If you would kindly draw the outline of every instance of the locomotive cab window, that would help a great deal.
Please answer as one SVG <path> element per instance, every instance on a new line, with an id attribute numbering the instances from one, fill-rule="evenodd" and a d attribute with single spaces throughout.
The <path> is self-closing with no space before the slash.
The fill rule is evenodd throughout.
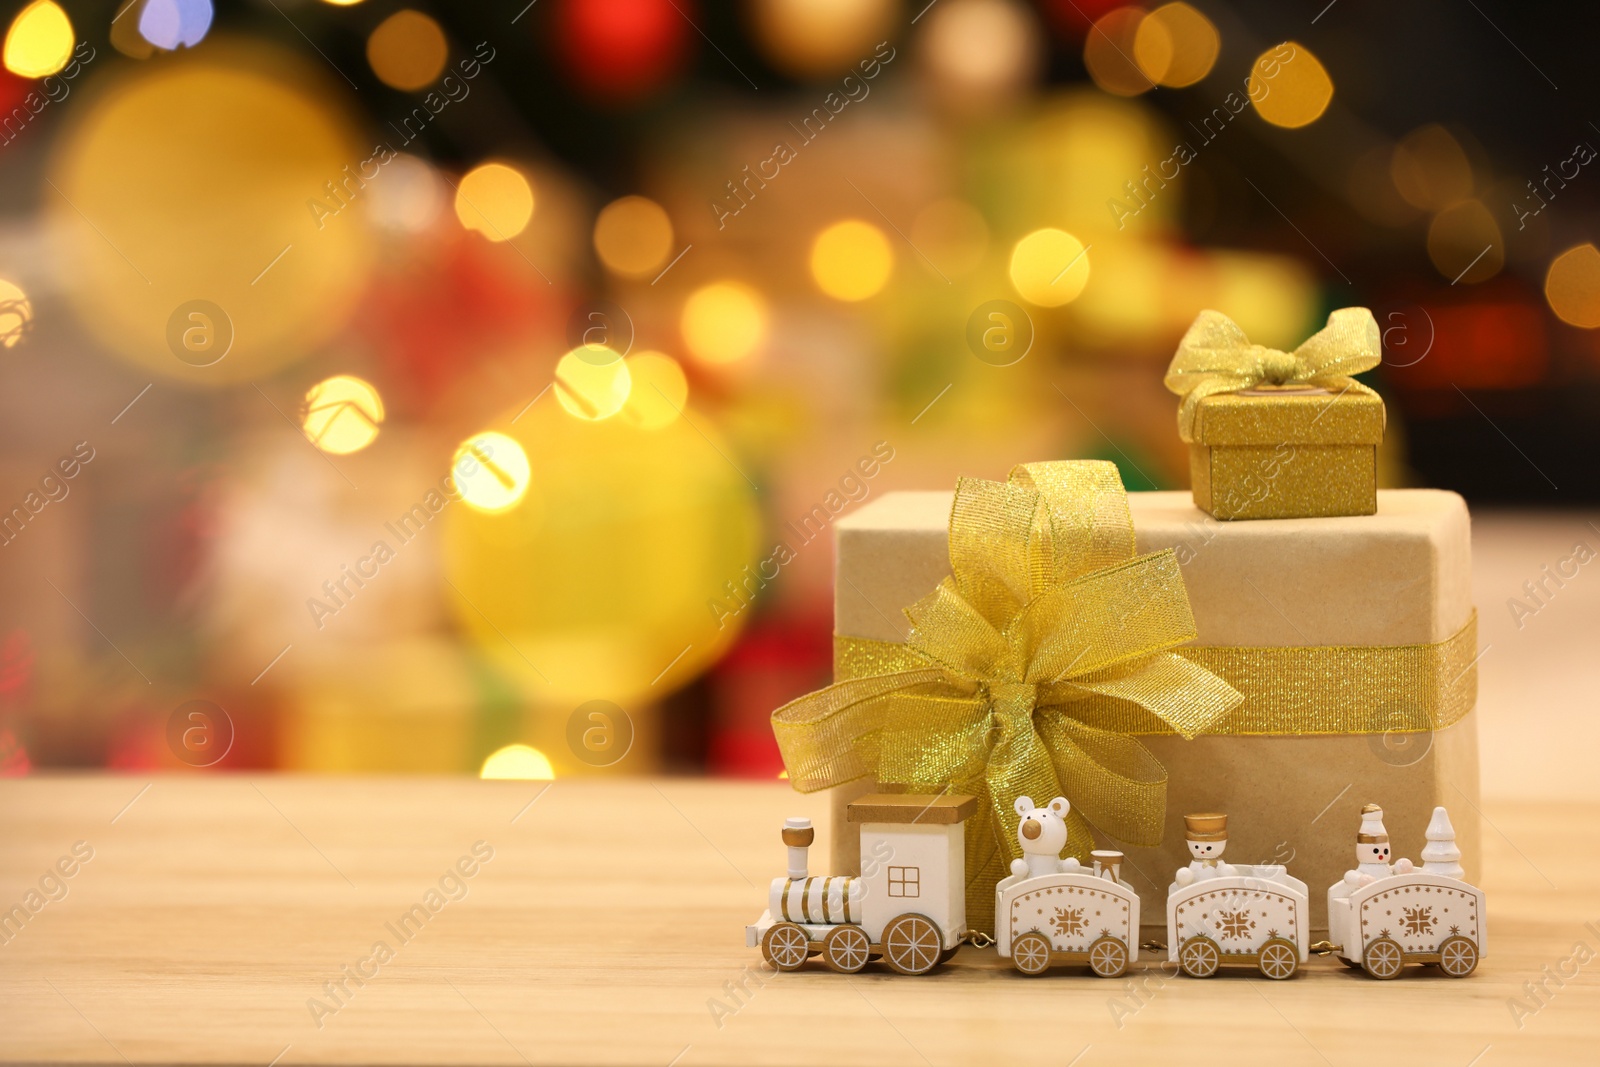
<path id="1" fill-rule="evenodd" d="M 888 871 L 888 896 L 912 898 L 920 897 L 920 872 L 917 866 L 889 866 Z"/>

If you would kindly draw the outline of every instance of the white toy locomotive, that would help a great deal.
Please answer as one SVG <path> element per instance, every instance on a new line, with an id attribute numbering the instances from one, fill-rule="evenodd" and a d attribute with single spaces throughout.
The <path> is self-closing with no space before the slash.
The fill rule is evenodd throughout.
<path id="1" fill-rule="evenodd" d="M 810 877 L 807 859 L 815 834 L 808 819 L 788 819 L 782 835 L 789 854 L 788 876 L 771 881 L 768 910 L 746 929 L 747 948 L 759 945 L 766 960 L 779 971 L 795 971 L 816 955 L 832 970 L 853 974 L 878 958 L 900 974 L 920 975 L 951 958 L 966 938 L 964 822 L 978 809 L 973 796 L 869 795 L 849 803 L 848 820 L 861 823 L 861 876 Z M 1450 978 L 1472 974 L 1485 951 L 1485 893 L 1465 881 L 1447 811 L 1435 808 L 1420 869 L 1402 858 L 1391 865 L 1381 809 L 1367 804 L 1356 840 L 1358 866 L 1327 891 L 1332 948 L 1317 947 L 1380 979 L 1395 978 L 1407 963 L 1435 964 Z M 1054 965 L 1086 964 L 1097 977 L 1117 978 L 1138 958 L 1139 896 L 1121 877 L 1122 853 L 1097 849 L 1089 866 L 1061 855 L 1067 841 L 1068 800 L 1059 796 L 1040 809 L 1030 797 L 1015 800 L 1022 856 L 996 887 L 996 943 L 999 954 L 1025 975 L 1039 975 Z M 1167 957 L 1190 977 L 1207 978 L 1224 965 L 1245 965 L 1276 981 L 1294 976 L 1311 953 L 1307 886 L 1277 864 L 1235 865 L 1223 859 L 1227 838 L 1227 815 L 1210 813 L 1184 816 L 1191 863 L 1176 872 L 1167 896 Z"/>
<path id="2" fill-rule="evenodd" d="M 832 970 L 853 974 L 878 957 L 900 974 L 922 975 L 954 954 L 966 934 L 964 821 L 976 811 L 977 799 L 971 796 L 889 794 L 864 796 L 848 804 L 848 820 L 861 823 L 861 876 L 810 877 L 806 858 L 815 834 L 808 819 L 788 819 L 782 835 L 789 854 L 787 877 L 772 879 L 767 912 L 746 928 L 747 948 L 759 944 L 766 960 L 778 971 L 794 971 L 818 953 Z"/>

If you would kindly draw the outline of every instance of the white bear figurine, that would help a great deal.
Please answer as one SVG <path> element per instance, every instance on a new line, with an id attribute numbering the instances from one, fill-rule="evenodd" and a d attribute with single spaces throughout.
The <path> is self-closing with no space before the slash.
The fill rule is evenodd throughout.
<path id="1" fill-rule="evenodd" d="M 1012 860 L 1010 869 L 1013 876 L 1021 878 L 1079 870 L 1082 866 L 1075 857 L 1061 858 L 1061 853 L 1067 844 L 1068 832 L 1064 819 L 1070 810 L 1070 803 L 1063 797 L 1055 797 L 1046 808 L 1037 808 L 1031 797 L 1023 796 L 1016 799 L 1014 807 L 1020 818 L 1017 836 L 1025 858 Z"/>

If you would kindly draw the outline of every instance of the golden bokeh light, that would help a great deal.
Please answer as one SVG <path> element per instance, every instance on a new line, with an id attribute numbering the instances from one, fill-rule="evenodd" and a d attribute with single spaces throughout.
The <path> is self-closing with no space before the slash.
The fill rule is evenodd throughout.
<path id="1" fill-rule="evenodd" d="M 699 361 L 710 364 L 727 364 L 749 357 L 763 341 L 766 329 L 767 312 L 764 300 L 752 289 L 738 282 L 722 281 L 703 286 L 692 293 L 685 303 L 680 325 L 687 349 Z"/>
<path id="2" fill-rule="evenodd" d="M 1269 123 L 1283 128 L 1298 128 L 1312 123 L 1323 114 L 1331 101 L 1334 89 L 1330 76 L 1315 55 L 1301 43 L 1291 41 L 1268 50 L 1259 56 L 1252 67 L 1246 90 L 1260 116 Z"/>
<path id="3" fill-rule="evenodd" d="M 557 405 L 540 402 L 504 426 L 539 463 L 539 477 L 523 505 L 492 516 L 467 507 L 446 509 L 443 545 L 445 592 L 459 626 L 490 664 L 542 707 L 604 698 L 630 708 L 642 695 L 660 701 L 671 688 L 695 678 L 729 648 L 752 613 L 728 607 L 727 582 L 770 552 L 745 460 L 708 416 L 678 418 L 656 430 L 645 430 L 620 417 L 596 422 L 574 419 Z"/>
<path id="4" fill-rule="evenodd" d="M 773 67 L 798 78 L 810 78 L 844 71 L 863 58 L 872 55 L 874 46 L 892 36 L 899 5 L 892 0 L 755 0 L 749 7 L 750 26 L 759 49 Z"/>
<path id="5" fill-rule="evenodd" d="M 8 280 L 0 279 L 0 347 L 11 348 L 19 343 L 32 322 L 33 313 L 31 304 L 23 290 Z"/>
<path id="6" fill-rule="evenodd" d="M 322 451 L 337 455 L 349 454 L 367 447 L 378 435 L 384 416 L 382 400 L 376 388 L 362 378 L 346 375 L 337 375 L 317 383 L 306 393 L 303 429 L 309 439 Z"/>
<path id="7" fill-rule="evenodd" d="M 610 203 L 601 211 L 596 221 L 593 238 L 595 250 L 607 268 L 625 277 L 643 277 L 651 274 L 665 263 L 672 250 L 673 228 L 666 211 L 657 203 L 642 196 L 626 196 Z"/>
<path id="8" fill-rule="evenodd" d="M 1142 8 L 1127 6 L 1113 9 L 1096 20 L 1085 36 L 1083 58 L 1088 72 L 1097 86 L 1110 93 L 1125 96 L 1137 95 L 1153 88 L 1154 84 L 1135 61 L 1137 37 L 1146 15 Z"/>
<path id="9" fill-rule="evenodd" d="M 1472 169 L 1465 153 L 1455 138 L 1442 126 L 1431 124 L 1412 132 L 1396 146 L 1391 156 L 1390 175 L 1395 187 L 1406 202 L 1417 208 L 1430 211 L 1439 211 L 1472 195 L 1474 183 Z"/>
<path id="10" fill-rule="evenodd" d="M 1453 283 L 1475 284 L 1496 276 L 1504 264 L 1504 245 L 1500 229 L 1491 211 L 1481 201 L 1471 199 L 1458 202 L 1435 215 L 1428 229 L 1427 246 L 1429 257 L 1442 276 Z"/>
<path id="11" fill-rule="evenodd" d="M 458 447 L 452 463 L 457 488 L 464 502 L 472 509 L 487 514 L 499 514 L 515 507 L 527 493 L 531 478 L 531 466 L 526 452 L 516 439 L 498 432 L 486 431 L 473 435 Z"/>
<path id="12" fill-rule="evenodd" d="M 344 7 L 353 6 L 362 2 L 362 0 L 323 0 L 321 1 L 332 6 Z"/>
<path id="13" fill-rule="evenodd" d="M 649 430 L 661 429 L 679 418 L 688 401 L 688 382 L 683 368 L 677 361 L 662 353 L 650 351 L 631 354 L 626 361 L 630 373 L 631 387 L 621 417 L 630 424 Z"/>
<path id="14" fill-rule="evenodd" d="M 954 198 L 945 198 L 934 202 L 922 210 L 913 221 L 910 233 L 911 243 L 928 256 L 938 270 L 948 276 L 958 277 L 968 274 L 981 263 L 988 248 L 990 232 L 987 222 L 982 213 L 968 202 Z M 924 267 L 932 271 L 926 262 Z"/>
<path id="15" fill-rule="evenodd" d="M 858 219 L 847 219 L 827 227 L 815 238 L 810 259 L 811 272 L 819 287 L 829 295 L 844 301 L 859 301 L 875 295 L 886 285 L 893 268 L 893 252 L 885 235 L 877 227 Z"/>
<path id="16" fill-rule="evenodd" d="M 84 325 L 105 348 L 144 370 L 209 388 L 258 380 L 324 346 L 345 323 L 367 283 L 375 241 L 354 180 L 347 179 L 374 151 L 347 121 L 325 73 L 294 53 L 223 38 L 175 61 L 120 68 L 115 91 L 84 98 L 73 110 L 39 184 L 44 220 L 59 256 L 66 294 Z M 235 340 L 226 357 L 208 367 L 193 366 L 169 346 L 168 329 L 176 310 L 198 298 L 212 303 L 225 314 Z"/>
<path id="17" fill-rule="evenodd" d="M 51 0 L 35 0 L 22 9 L 12 21 L 4 42 L 3 61 L 6 69 L 19 77 L 34 79 L 55 74 L 64 68 L 71 58 L 76 41 L 72 25 L 63 9 Z"/>
<path id="18" fill-rule="evenodd" d="M 603 346 L 594 345 L 572 350 L 561 357 L 555 369 L 553 390 L 560 405 L 574 417 L 592 421 L 608 418 L 622 410 L 630 394 L 631 380 L 629 367 L 620 354 Z"/>
<path id="19" fill-rule="evenodd" d="M 1553 312 L 1563 321 L 1571 325 L 1588 329 L 1600 327 L 1600 252 L 1593 243 L 1586 243 L 1561 253 L 1551 264 L 1544 285 L 1545 296 Z"/>
<path id="20" fill-rule="evenodd" d="M 455 199 L 455 210 L 458 218 L 465 228 L 479 232 L 492 242 L 506 241 L 521 233 L 532 219 L 535 208 L 535 196 L 530 184 L 520 171 L 504 163 L 492 162 L 475 167 L 460 179 Z"/>
<path id="21" fill-rule="evenodd" d="M 1190 86 L 1205 78 L 1214 66 L 1220 50 L 1220 37 L 1213 23 L 1203 14 L 1187 3 L 1177 2 L 1162 5 L 1149 13 L 1138 25 L 1134 38 L 1133 57 L 1143 74 L 1156 84 L 1174 88 Z"/>
<path id="22" fill-rule="evenodd" d="M 943 0 L 927 9 L 927 20 L 921 25 L 920 53 L 935 90 L 948 108 L 977 115 L 1013 100 L 1036 79 L 1042 63 L 1041 30 L 1031 9 L 1017 0 Z"/>
<path id="23" fill-rule="evenodd" d="M 555 774 L 549 758 L 537 748 L 521 743 L 504 746 L 490 754 L 483 762 L 479 778 L 487 780 L 554 780 Z"/>
<path id="24" fill-rule="evenodd" d="M 1087 250 L 1081 241 L 1070 233 L 1055 228 L 1045 228 L 1029 234 L 1015 244 L 1008 271 L 1013 285 L 1024 299 L 1038 306 L 1057 307 L 1070 302 L 1080 295 L 1089 279 L 1090 268 Z"/>
<path id="25" fill-rule="evenodd" d="M 448 59 L 448 47 L 444 33 L 437 22 L 423 13 L 409 9 L 404 9 L 388 17 L 373 30 L 367 41 L 366 54 L 374 75 L 391 88 L 409 91 L 424 88 L 438 79 Z"/>

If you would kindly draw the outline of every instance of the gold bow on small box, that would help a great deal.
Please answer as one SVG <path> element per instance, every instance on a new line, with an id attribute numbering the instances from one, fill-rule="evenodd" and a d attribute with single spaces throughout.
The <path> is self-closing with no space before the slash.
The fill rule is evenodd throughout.
<path id="1" fill-rule="evenodd" d="M 1195 638 L 1195 626 L 1177 562 L 1171 550 L 1136 557 L 1132 520 L 1119 474 L 1111 463 L 1083 461 L 1018 466 L 1004 483 L 965 478 L 958 483 L 949 524 L 950 577 L 907 610 L 912 629 L 905 645 L 848 639 L 839 651 L 838 683 L 787 704 L 773 714 L 774 729 L 793 786 L 806 793 L 866 777 L 934 793 L 946 789 L 981 796 L 986 815 L 973 820 L 967 835 L 968 919 L 978 929 L 991 928 L 994 885 L 1019 853 L 1013 802 L 1018 795 L 1071 797 L 1068 849 L 1085 861 L 1093 844 L 1089 825 L 1126 843 L 1158 844 L 1165 810 L 1166 772 L 1133 734 L 1153 731 L 1195 736 L 1243 701 L 1241 695 L 1209 670 L 1168 650 Z"/>
<path id="2" fill-rule="evenodd" d="M 1190 445 L 1193 494 L 1196 505 L 1219 519 L 1305 518 L 1373 514 L 1376 509 L 1376 448 L 1384 434 L 1385 414 L 1381 397 L 1349 376 L 1374 368 L 1380 361 L 1380 335 L 1370 310 L 1346 307 L 1332 312 L 1325 327 L 1290 353 L 1251 343 L 1236 323 L 1218 311 L 1202 311 L 1181 341 L 1165 378 L 1166 387 L 1183 397 L 1178 413 L 1180 436 Z"/>

